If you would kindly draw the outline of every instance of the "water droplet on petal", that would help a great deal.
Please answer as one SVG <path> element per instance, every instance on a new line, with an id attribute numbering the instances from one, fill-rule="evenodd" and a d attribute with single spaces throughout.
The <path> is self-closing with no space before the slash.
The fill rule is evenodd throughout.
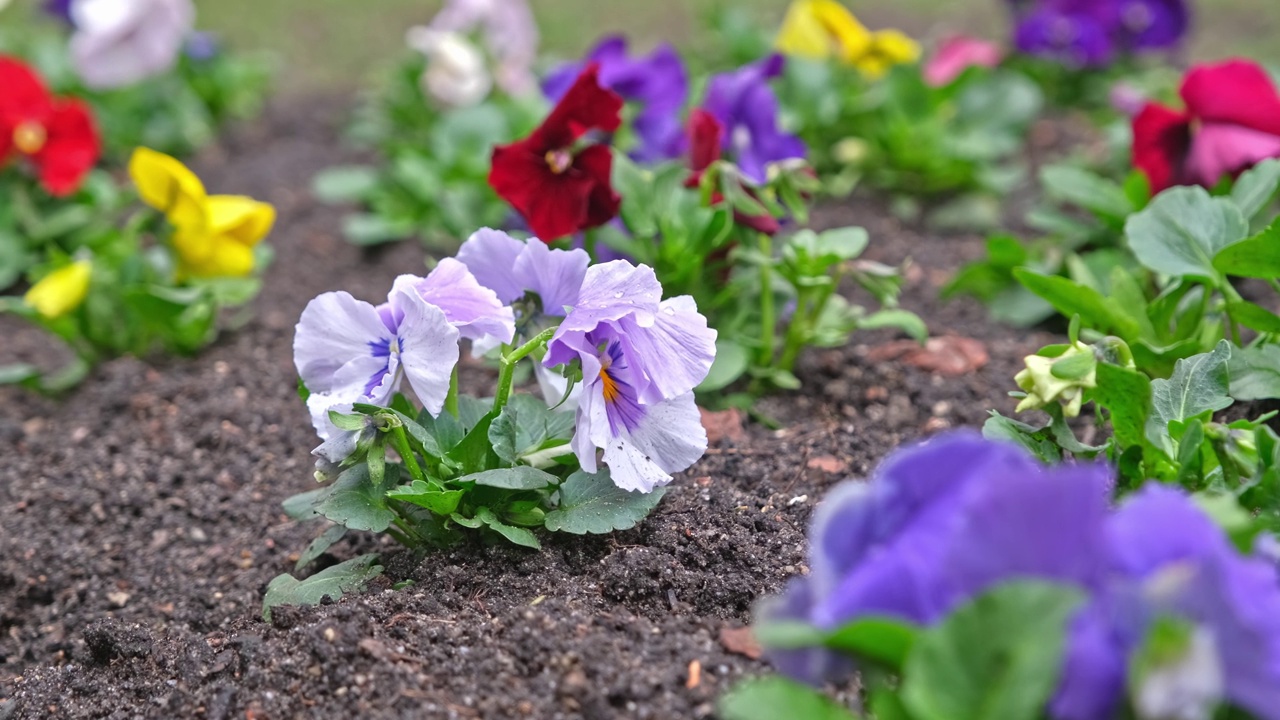
<path id="1" fill-rule="evenodd" d="M 616 299 L 620 299 L 623 297 L 623 293 L 620 291 L 618 291 L 614 293 L 614 298 Z"/>

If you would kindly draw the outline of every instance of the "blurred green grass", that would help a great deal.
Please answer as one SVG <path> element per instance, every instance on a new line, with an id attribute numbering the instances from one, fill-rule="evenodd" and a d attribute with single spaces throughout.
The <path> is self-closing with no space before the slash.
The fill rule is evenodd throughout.
<path id="1" fill-rule="evenodd" d="M 280 62 L 280 91 L 287 94 L 346 88 L 362 82 L 403 52 L 403 35 L 408 26 L 428 21 L 440 4 L 440 0 L 202 0 L 199 4 L 201 28 L 218 32 L 237 48 L 269 51 Z M 697 53 L 700 39 L 706 38 L 706 15 L 726 0 L 532 0 L 547 51 L 567 58 L 583 51 L 602 33 L 624 31 L 644 44 L 670 39 L 688 52 Z M 1197 60 L 1244 55 L 1280 63 L 1280 0 L 1194 0 L 1198 17 L 1190 53 Z M 847 3 L 871 27 L 897 26 L 920 38 L 933 38 L 958 29 L 993 38 L 1005 37 L 1009 28 L 1003 0 L 867 0 Z M 737 0 L 732 4 L 758 17 L 767 27 L 775 27 L 785 10 L 786 0 Z"/>

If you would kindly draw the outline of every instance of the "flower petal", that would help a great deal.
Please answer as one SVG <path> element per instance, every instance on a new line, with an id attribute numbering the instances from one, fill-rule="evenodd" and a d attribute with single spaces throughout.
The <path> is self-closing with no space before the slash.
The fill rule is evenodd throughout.
<path id="1" fill-rule="evenodd" d="M 275 209 L 272 205 L 242 196 L 215 195 L 207 198 L 207 204 L 209 228 L 212 233 L 231 239 L 247 247 L 252 247 L 256 245 L 269 234 L 276 219 Z"/>
<path id="2" fill-rule="evenodd" d="M 514 314 L 511 308 L 503 305 L 494 291 L 481 285 L 462 262 L 453 258 L 445 258 L 423 279 L 405 275 L 395 281 L 398 288 L 404 282 L 429 303 L 442 310 L 450 323 L 459 330 L 461 336 L 473 340 L 491 338 L 501 343 L 511 343 L 515 333 Z"/>
<path id="3" fill-rule="evenodd" d="M 1213 65 L 1203 65 L 1192 68 L 1185 76 L 1180 92 L 1190 116 L 1207 123 L 1235 124 L 1273 135 L 1280 135 L 1280 94 L 1265 70 L 1255 63 L 1247 60 L 1237 59 Z"/>
<path id="4" fill-rule="evenodd" d="M 406 377 L 424 408 L 434 416 L 441 412 L 449 390 L 452 373 L 459 359 L 459 331 L 451 324 L 443 311 L 425 300 L 420 294 L 404 283 L 392 289 L 389 302 L 403 316 L 398 331 L 400 362 Z"/>
<path id="5" fill-rule="evenodd" d="M 672 481 L 671 473 L 682 471 L 693 465 L 707 450 L 707 437 L 692 393 L 653 405 L 644 406 L 645 415 L 635 428 L 612 437 L 603 446 L 603 460 L 609 467 L 613 481 L 619 488 L 647 493 Z M 608 420 L 598 416 L 605 403 L 601 401 L 596 406 L 598 415 L 592 418 L 593 426 L 603 420 L 604 427 L 608 427 Z M 591 392 L 600 392 L 599 388 L 592 388 Z"/>
<path id="6" fill-rule="evenodd" d="M 1162 105 L 1149 102 L 1133 120 L 1133 144 L 1132 153 L 1134 166 L 1146 175 L 1153 195 L 1181 183 L 1185 158 L 1190 146 L 1190 123 L 1187 116 Z"/>
<path id="7" fill-rule="evenodd" d="M 1205 123 L 1194 133 L 1186 161 L 1188 179 L 1206 187 L 1214 187 L 1222 178 L 1236 175 L 1265 159 L 1280 157 L 1280 135 L 1266 133 L 1237 125 L 1214 123 Z"/>
<path id="8" fill-rule="evenodd" d="M 623 321 L 623 338 L 628 347 L 628 361 L 634 371 L 643 372 L 646 381 L 640 389 L 641 401 L 652 403 L 691 392 L 705 379 L 715 358 L 717 331 L 708 327 L 706 318 L 699 313 L 692 296 L 681 296 L 661 302 L 652 325 L 648 327 L 632 326 L 629 318 Z"/>
<path id="9" fill-rule="evenodd" d="M 528 243 L 515 261 L 512 273 L 522 287 L 521 295 L 526 291 L 532 291 L 538 295 L 542 303 L 542 314 L 554 317 L 563 317 L 566 313 L 565 308 L 578 304 L 581 289 L 590 263 L 590 255 L 583 249 L 553 249 L 536 240 Z"/>
<path id="10" fill-rule="evenodd" d="M 67 100 L 56 104 L 45 126 L 47 140 L 44 146 L 33 158 L 38 168 L 42 184 L 53 196 L 64 196 L 74 192 L 97 162 L 100 154 L 100 140 L 88 107 L 78 100 Z"/>
<path id="11" fill-rule="evenodd" d="M 180 227 L 205 224 L 206 220 L 204 207 L 207 196 L 204 186 L 196 175 L 178 160 L 168 155 L 140 146 L 134 152 L 130 160 L 128 170 L 143 202 L 155 209 L 166 214 L 172 224 Z"/>

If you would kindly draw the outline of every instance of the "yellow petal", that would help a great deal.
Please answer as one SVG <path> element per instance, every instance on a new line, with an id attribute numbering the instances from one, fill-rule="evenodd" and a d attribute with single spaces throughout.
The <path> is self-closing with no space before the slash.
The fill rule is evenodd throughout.
<path id="1" fill-rule="evenodd" d="M 77 309 L 84 301 L 88 292 L 92 271 L 91 261 L 81 260 L 56 270 L 37 282 L 24 296 L 24 302 L 42 316 L 48 319 L 57 319 Z"/>
<path id="2" fill-rule="evenodd" d="M 881 77 L 893 66 L 914 62 L 919 59 L 921 52 L 920 46 L 912 38 L 897 30 L 882 30 L 873 34 L 868 48 L 865 54 L 856 60 L 855 64 L 864 75 L 873 78 Z"/>
<path id="3" fill-rule="evenodd" d="M 171 244 L 178 256 L 179 264 L 185 267 L 198 267 L 207 263 L 214 253 L 217 236 L 213 235 L 204 227 L 180 227 L 173 234 L 170 240 Z"/>
<path id="4" fill-rule="evenodd" d="M 785 18 L 776 43 L 778 49 L 785 54 L 816 59 L 839 58 L 842 62 L 850 63 L 865 51 L 870 42 L 870 33 L 847 8 L 835 0 L 796 0 L 790 7 Z"/>
<path id="5" fill-rule="evenodd" d="M 192 277 L 242 277 L 250 275 L 254 268 L 254 253 L 251 247 L 230 239 L 222 238 L 213 244 L 211 253 L 207 260 L 198 266 L 185 268 L 187 274 Z"/>
<path id="6" fill-rule="evenodd" d="M 203 222 L 203 205 L 206 199 L 206 191 L 198 177 L 177 159 L 144 147 L 136 148 L 129 164 L 129 172 L 143 201 L 150 206 L 164 213 L 175 226 L 189 226 Z"/>
<path id="7" fill-rule="evenodd" d="M 270 231 L 275 221 L 276 213 L 274 207 L 268 203 L 260 202 L 248 197 L 219 195 L 208 198 L 209 231 L 215 235 L 231 238 L 245 246 L 251 247 L 259 243 Z"/>

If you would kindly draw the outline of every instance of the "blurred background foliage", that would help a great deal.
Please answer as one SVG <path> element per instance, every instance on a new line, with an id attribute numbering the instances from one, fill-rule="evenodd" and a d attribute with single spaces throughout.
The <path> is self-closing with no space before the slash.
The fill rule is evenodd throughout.
<path id="1" fill-rule="evenodd" d="M 281 74 L 277 92 L 285 95 L 348 87 L 367 79 L 404 51 L 403 34 L 409 25 L 427 22 L 440 6 L 440 0 L 198 0 L 201 28 L 218 32 L 241 50 L 269 50 L 279 58 Z M 549 54 L 571 58 L 591 46 L 601 33 L 622 31 L 646 44 L 667 38 L 694 55 L 708 28 L 707 16 L 719 7 L 731 7 L 753 15 L 770 28 L 778 25 L 788 0 L 532 0 Z M 1280 64 L 1280 0 L 1196 0 L 1197 16 L 1190 58 L 1214 59 L 1232 55 L 1245 55 Z M 961 30 L 994 39 L 1005 38 L 1010 30 L 1004 0 L 849 0 L 848 6 L 871 27 L 899 27 L 924 40 Z"/>

